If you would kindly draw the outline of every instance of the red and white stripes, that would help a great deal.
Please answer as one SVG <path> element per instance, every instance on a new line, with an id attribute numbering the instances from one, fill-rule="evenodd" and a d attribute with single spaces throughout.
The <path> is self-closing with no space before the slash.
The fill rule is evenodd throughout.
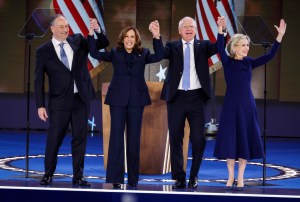
<path id="1" fill-rule="evenodd" d="M 216 42 L 217 30 L 218 30 L 216 21 L 219 16 L 225 16 L 227 23 L 227 28 L 229 36 L 231 36 L 237 32 L 236 25 L 236 17 L 234 9 L 233 0 L 224 0 L 218 1 L 216 7 L 214 0 L 196 0 L 196 15 L 195 19 L 197 24 L 197 31 L 196 38 L 203 40 L 209 40 L 213 42 Z M 210 58 L 210 65 L 216 64 L 219 60 L 218 55 L 214 55 L 214 56 Z"/>

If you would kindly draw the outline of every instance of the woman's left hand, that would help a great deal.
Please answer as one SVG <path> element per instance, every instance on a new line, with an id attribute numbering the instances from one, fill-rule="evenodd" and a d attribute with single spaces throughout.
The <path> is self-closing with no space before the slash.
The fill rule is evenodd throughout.
<path id="1" fill-rule="evenodd" d="M 281 19 L 280 22 L 279 27 L 275 25 L 274 26 L 277 30 L 278 31 L 278 35 L 276 39 L 278 42 L 281 42 L 282 38 L 284 35 L 286 31 L 287 24 L 285 23 L 284 19 Z"/>
<path id="2" fill-rule="evenodd" d="M 275 25 L 274 26 L 277 30 L 279 35 L 280 34 L 283 36 L 285 33 L 287 25 L 284 20 L 285 19 L 281 19 L 280 22 L 279 27 Z"/>

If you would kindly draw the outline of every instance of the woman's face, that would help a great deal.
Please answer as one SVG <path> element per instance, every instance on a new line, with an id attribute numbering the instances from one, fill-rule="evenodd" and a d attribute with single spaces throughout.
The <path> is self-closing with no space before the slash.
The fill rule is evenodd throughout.
<path id="1" fill-rule="evenodd" d="M 249 49 L 249 43 L 247 39 L 243 39 L 239 41 L 235 46 L 235 59 L 242 59 L 248 55 Z"/>
<path id="2" fill-rule="evenodd" d="M 135 33 L 132 29 L 128 31 L 127 31 L 125 36 L 123 40 L 124 46 L 124 47 L 126 50 L 126 51 L 130 53 L 134 47 L 136 42 L 136 37 Z"/>

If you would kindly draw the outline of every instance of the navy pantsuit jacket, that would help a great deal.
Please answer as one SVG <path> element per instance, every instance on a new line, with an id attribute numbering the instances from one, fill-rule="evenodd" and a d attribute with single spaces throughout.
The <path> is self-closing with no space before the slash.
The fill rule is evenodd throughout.
<path id="1" fill-rule="evenodd" d="M 109 86 L 105 101 L 105 105 L 106 104 L 113 106 L 143 106 L 150 105 L 151 103 L 150 97 L 144 76 L 145 66 L 147 64 L 157 62 L 163 59 L 164 51 L 162 41 L 163 40 L 153 39 L 153 46 L 155 51 L 155 55 L 150 53 L 149 49 L 144 48 L 142 52 L 138 53 L 133 53 L 133 58 L 132 65 L 131 69 L 128 69 L 125 60 L 125 49 L 120 49 L 114 48 L 109 52 L 91 51 L 91 56 L 95 58 L 103 60 L 112 63 L 114 70 L 113 77 Z M 89 36 L 89 40 L 94 40 L 93 37 Z"/>

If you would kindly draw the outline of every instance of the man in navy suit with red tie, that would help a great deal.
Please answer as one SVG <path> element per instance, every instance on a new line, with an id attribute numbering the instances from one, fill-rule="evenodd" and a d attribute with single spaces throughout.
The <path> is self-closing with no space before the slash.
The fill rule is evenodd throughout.
<path id="1" fill-rule="evenodd" d="M 86 150 L 87 134 L 87 125 L 90 105 L 90 101 L 95 97 L 95 93 L 91 79 L 87 68 L 88 48 L 88 41 L 80 34 L 75 34 L 69 37 L 69 26 L 68 22 L 64 16 L 59 14 L 53 17 L 51 21 L 51 30 L 53 34 L 52 39 L 39 47 L 36 52 L 35 71 L 35 77 L 34 82 L 36 103 L 39 118 L 44 121 L 48 120 L 48 115 L 45 106 L 45 96 L 44 87 L 45 73 L 48 77 L 49 85 L 49 102 L 48 107 L 50 124 L 47 139 L 45 155 L 45 173 L 40 183 L 42 185 L 48 185 L 52 183 L 52 179 L 56 168 L 58 151 L 66 134 L 69 124 L 71 124 L 72 134 L 72 140 L 71 144 L 72 148 L 73 179 L 72 181 L 74 185 L 86 186 L 90 186 L 83 176 L 84 164 L 84 158 Z M 90 25 L 92 29 L 96 30 L 97 38 L 97 48 L 102 49 L 110 44 L 106 37 L 101 31 L 100 27 L 95 19 L 90 19 Z"/>
<path id="2" fill-rule="evenodd" d="M 169 67 L 162 91 L 161 98 L 167 102 L 168 121 L 171 157 L 171 165 L 172 179 L 176 180 L 173 189 L 181 189 L 186 187 L 186 173 L 183 167 L 183 154 L 182 147 L 184 134 L 185 120 L 188 120 L 190 127 L 190 140 L 192 144 L 192 162 L 188 185 L 189 188 L 196 188 L 198 184 L 198 175 L 206 143 L 204 131 L 205 122 L 204 109 L 206 102 L 210 97 L 210 91 L 211 93 L 208 58 L 217 53 L 217 45 L 206 40 L 201 41 L 195 39 L 196 31 L 196 23 L 194 19 L 190 17 L 184 17 L 179 23 L 178 29 L 181 36 L 180 40 L 167 43 L 165 49 L 165 59 L 169 59 Z M 226 27 L 226 23 L 221 25 Z"/>

